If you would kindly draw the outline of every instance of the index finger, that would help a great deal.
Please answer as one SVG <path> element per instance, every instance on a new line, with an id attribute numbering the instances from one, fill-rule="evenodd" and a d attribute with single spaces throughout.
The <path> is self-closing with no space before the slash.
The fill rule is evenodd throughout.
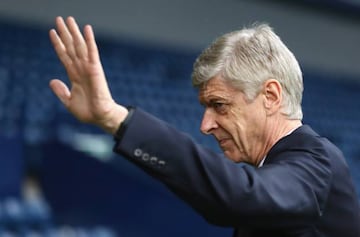
<path id="1" fill-rule="evenodd" d="M 50 40 L 57 55 L 65 67 L 70 64 L 71 64 L 71 59 L 67 54 L 65 46 L 60 38 L 57 33 L 55 29 L 51 29 L 49 32 L 49 34 Z"/>

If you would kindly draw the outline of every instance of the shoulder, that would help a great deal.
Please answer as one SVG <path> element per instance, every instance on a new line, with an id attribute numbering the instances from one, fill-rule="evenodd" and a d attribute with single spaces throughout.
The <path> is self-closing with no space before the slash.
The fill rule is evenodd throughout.
<path id="1" fill-rule="evenodd" d="M 343 156 L 340 150 L 332 143 L 326 138 L 321 136 L 317 133 L 308 125 L 303 125 L 297 129 L 289 135 L 284 137 L 277 142 L 271 149 L 268 154 L 268 161 L 274 161 L 280 158 L 285 159 L 283 158 L 292 159 L 293 156 L 299 159 L 309 158 L 311 157 L 318 161 L 323 160 L 328 160 L 337 159 L 344 160 Z"/>

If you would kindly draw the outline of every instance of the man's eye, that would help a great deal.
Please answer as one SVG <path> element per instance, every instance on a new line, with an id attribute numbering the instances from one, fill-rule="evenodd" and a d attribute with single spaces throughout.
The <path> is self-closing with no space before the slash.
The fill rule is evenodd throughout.
<path id="1" fill-rule="evenodd" d="M 213 107 L 216 109 L 222 108 L 224 104 L 222 103 L 213 103 Z"/>
<path id="2" fill-rule="evenodd" d="M 225 111 L 226 104 L 222 103 L 215 102 L 217 103 L 213 103 L 212 106 L 216 111 L 221 113 Z"/>

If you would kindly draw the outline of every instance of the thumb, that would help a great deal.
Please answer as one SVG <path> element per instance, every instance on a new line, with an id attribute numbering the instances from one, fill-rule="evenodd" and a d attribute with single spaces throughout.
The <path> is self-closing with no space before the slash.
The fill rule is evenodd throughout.
<path id="1" fill-rule="evenodd" d="M 65 106 L 66 107 L 68 107 L 69 102 L 71 94 L 67 86 L 62 81 L 57 79 L 54 79 L 50 81 L 49 85 L 52 90 L 54 93 Z"/>

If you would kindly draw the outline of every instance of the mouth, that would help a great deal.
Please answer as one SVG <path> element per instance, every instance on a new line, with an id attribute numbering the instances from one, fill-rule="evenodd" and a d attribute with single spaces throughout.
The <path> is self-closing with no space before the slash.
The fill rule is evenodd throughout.
<path id="1" fill-rule="evenodd" d="M 228 138 L 222 138 L 218 140 L 218 142 L 220 146 L 223 146 L 229 141 L 231 140 Z"/>

